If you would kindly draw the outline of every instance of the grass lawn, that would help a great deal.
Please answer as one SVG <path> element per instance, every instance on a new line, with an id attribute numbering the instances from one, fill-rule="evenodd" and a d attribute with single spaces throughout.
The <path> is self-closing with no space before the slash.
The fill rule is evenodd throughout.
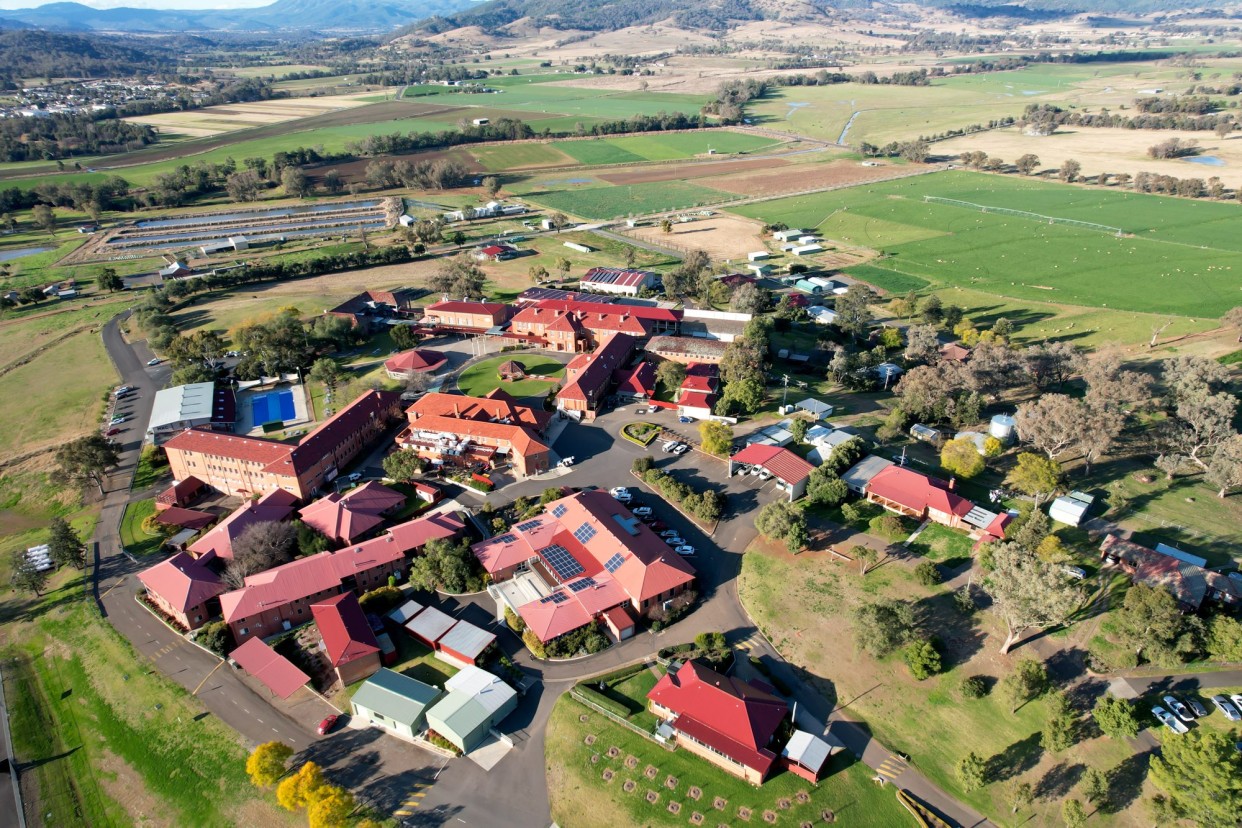
<path id="1" fill-rule="evenodd" d="M 1029 782 L 1037 791 L 1033 812 L 1018 817 L 1035 825 L 1058 824 L 1062 799 L 1081 795 L 1075 788 L 1079 770 L 1067 774 L 1067 768 L 1086 765 L 1129 780 L 1118 785 L 1112 806 L 1092 818 L 1103 826 L 1138 826 L 1150 823 L 1140 802 L 1142 774 L 1134 778 L 1136 760 L 1131 746 L 1080 729 L 1078 744 L 1056 755 L 1038 745 L 1047 712 L 1042 698 L 1029 702 L 1013 713 L 995 689 L 982 699 L 968 701 L 957 689 L 964 677 L 980 675 L 993 687 L 1021 658 L 1036 657 L 1030 646 L 1019 646 L 1008 655 L 998 653 L 1004 633 L 997 619 L 987 610 L 963 617 L 943 587 L 925 588 L 914 582 L 910 564 L 891 560 L 865 576 L 812 550 L 794 557 L 761 539 L 746 550 L 739 582 L 739 595 L 749 614 L 785 657 L 814 675 L 822 692 L 866 725 L 887 748 L 909 754 L 915 766 L 949 793 L 997 820 L 1011 820 L 1003 791 L 1011 778 Z M 914 680 L 898 654 L 879 660 L 856 649 L 849 619 L 854 607 L 877 598 L 898 598 L 913 601 L 928 630 L 939 638 L 947 671 L 921 682 Z M 987 761 L 991 782 L 980 790 L 964 792 L 953 768 L 971 750 Z M 1085 645 L 1088 624 L 1070 627 L 1062 641 L 1068 647 Z M 833 624 L 821 624 L 813 619 L 833 617 Z"/>
<path id="2" fill-rule="evenodd" d="M 867 769 L 856 763 L 845 766 L 844 760 L 816 787 L 789 773 L 778 774 L 758 789 L 684 750 L 668 751 L 563 695 L 554 708 L 547 730 L 546 753 L 552 818 L 561 825 L 611 827 L 620 824 L 652 826 L 684 826 L 694 812 L 704 814 L 704 824 L 764 824 L 763 813 L 769 809 L 778 815 L 780 825 L 796 825 L 804 821 L 819 824 L 824 810 L 837 811 L 850 825 L 888 828 L 910 824 L 891 787 L 880 788 L 870 782 Z M 739 808 L 749 808 L 752 814 L 747 821 L 739 816 Z M 644 775 L 647 767 L 656 767 L 654 780 Z M 713 806 L 717 796 L 726 800 L 721 810 Z M 679 814 L 669 812 L 669 803 L 679 803 Z M 625 763 L 632 755 L 638 762 L 633 770 Z M 607 756 L 611 746 L 620 749 L 616 757 Z M 658 795 L 654 803 L 647 802 L 648 791 Z M 636 783 L 630 793 L 624 789 L 628 780 Z M 690 796 L 691 788 L 699 788 L 699 799 Z M 672 789 L 665 785 L 669 776 L 675 778 Z M 789 799 L 789 809 L 779 807 L 783 799 Z M 592 745 L 584 743 L 589 734 L 595 737 Z M 806 803 L 797 800 L 800 793 L 808 796 Z M 610 781 L 602 776 L 611 770 Z"/>
<path id="3" fill-rule="evenodd" d="M 1231 267 L 1242 267 L 1242 238 L 1237 211 L 1226 204 L 1048 183 L 1015 177 L 951 171 L 824 193 L 778 199 L 736 208 L 742 216 L 822 230 L 830 240 L 872 247 L 887 255 L 875 266 L 924 279 L 936 285 L 961 287 L 1024 300 L 1216 319 L 1235 303 L 1236 279 Z M 927 195 L 1124 229 L 1123 237 L 1102 231 L 923 200 Z M 848 207 L 848 218 L 837 217 Z M 877 220 L 874 232 L 867 220 Z"/>
<path id="4" fill-rule="evenodd" d="M 135 491 L 141 491 L 154 485 L 169 469 L 167 460 L 163 453 L 150 447 L 146 447 L 141 453 L 137 464 L 131 489 Z"/>
<path id="5" fill-rule="evenodd" d="M 620 186 L 595 187 L 529 194 L 528 199 L 548 208 L 587 219 L 600 220 L 629 215 L 639 215 L 711 204 L 736 198 L 734 195 L 684 181 L 670 181 Z"/>
<path id="6" fill-rule="evenodd" d="M 968 535 L 941 525 L 933 523 L 926 527 L 908 547 L 913 552 L 933 561 L 948 562 L 954 566 L 963 563 L 971 557 L 972 542 Z"/>
<path id="7" fill-rule="evenodd" d="M 160 534 L 151 534 L 143 529 L 142 524 L 150 516 L 156 512 L 154 498 L 132 502 L 127 505 L 121 521 L 120 532 L 121 542 L 124 548 L 133 555 L 140 556 L 154 554 L 160 550 L 164 537 Z"/>
<path id="8" fill-rule="evenodd" d="M 468 396 L 482 397 L 498 387 L 515 397 L 543 397 L 564 379 L 564 364 L 548 357 L 528 352 L 518 352 L 497 357 L 474 364 L 461 373 L 458 380 L 459 389 Z M 501 381 L 498 371 L 499 366 L 508 361 L 515 361 L 522 365 L 530 379 L 514 381 Z"/>

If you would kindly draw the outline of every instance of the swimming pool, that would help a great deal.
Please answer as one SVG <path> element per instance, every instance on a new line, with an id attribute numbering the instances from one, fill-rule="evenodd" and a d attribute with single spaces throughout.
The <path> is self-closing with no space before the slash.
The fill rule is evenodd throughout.
<path id="1" fill-rule="evenodd" d="M 295 419 L 294 395 L 292 389 L 282 389 L 254 395 L 250 399 L 253 424 L 257 426 L 276 421 L 286 421 Z"/>

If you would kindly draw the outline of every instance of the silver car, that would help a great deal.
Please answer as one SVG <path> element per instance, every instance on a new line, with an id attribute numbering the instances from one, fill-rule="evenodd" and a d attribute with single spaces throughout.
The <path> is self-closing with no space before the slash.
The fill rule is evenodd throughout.
<path id="1" fill-rule="evenodd" d="M 1189 708 L 1178 699 L 1171 695 L 1165 695 L 1162 700 L 1173 712 L 1178 718 L 1185 722 L 1190 722 L 1195 719 Z"/>
<path id="2" fill-rule="evenodd" d="M 1154 706 L 1152 710 L 1153 715 L 1163 724 L 1175 733 L 1183 734 L 1189 731 L 1186 725 L 1160 706 Z"/>
<path id="3" fill-rule="evenodd" d="M 1228 697 L 1222 694 L 1217 694 L 1210 699 L 1213 704 L 1225 717 L 1231 721 L 1242 721 L 1242 716 L 1237 708 L 1233 705 Z"/>

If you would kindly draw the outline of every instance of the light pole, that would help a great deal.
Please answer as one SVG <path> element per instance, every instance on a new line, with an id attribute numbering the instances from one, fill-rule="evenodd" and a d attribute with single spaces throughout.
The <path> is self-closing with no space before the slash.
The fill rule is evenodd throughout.
<path id="1" fill-rule="evenodd" d="M 790 378 L 788 374 L 782 374 L 784 389 L 782 406 L 785 406 L 787 403 L 787 395 Z"/>

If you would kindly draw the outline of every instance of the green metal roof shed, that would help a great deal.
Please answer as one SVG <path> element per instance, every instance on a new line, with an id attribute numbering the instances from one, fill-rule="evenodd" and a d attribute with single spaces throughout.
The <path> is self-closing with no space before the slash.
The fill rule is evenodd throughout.
<path id="1" fill-rule="evenodd" d="M 440 689 L 387 669 L 381 669 L 363 684 L 352 697 L 351 704 L 353 715 L 366 719 L 371 723 L 396 734 L 410 738 L 422 730 L 425 712 L 443 693 Z"/>

